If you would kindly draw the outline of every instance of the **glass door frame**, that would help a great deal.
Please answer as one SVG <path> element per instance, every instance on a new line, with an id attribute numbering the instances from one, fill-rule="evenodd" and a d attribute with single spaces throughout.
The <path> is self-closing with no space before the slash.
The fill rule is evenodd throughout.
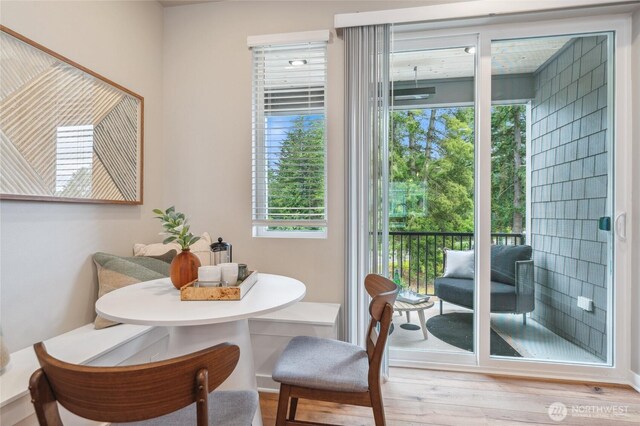
<path id="1" fill-rule="evenodd" d="M 614 257 L 610 263 L 614 279 L 608 286 L 607 335 L 609 340 L 608 361 L 612 364 L 585 364 L 514 358 L 515 359 L 490 357 L 490 292 L 481 292 L 479 282 L 490 282 L 491 210 L 491 60 L 491 43 L 497 40 L 613 32 L 614 61 L 609 66 L 609 78 L 613 83 L 613 98 L 609 97 L 608 112 L 615 134 L 608 139 L 615 141 L 610 160 L 610 176 L 615 185 L 608 185 L 613 199 L 613 216 L 626 215 L 631 211 L 630 189 L 631 175 L 631 101 L 630 97 L 631 61 L 631 15 L 623 14 L 521 23 L 514 23 L 444 29 L 424 30 L 422 37 L 437 39 L 463 36 L 477 39 L 475 83 L 476 88 L 475 151 L 475 239 L 476 243 L 475 334 L 475 353 L 465 354 L 402 351 L 402 360 L 394 356 L 399 354 L 392 351 L 391 366 L 399 366 L 467 370 L 494 373 L 570 379 L 589 379 L 616 382 L 626 382 L 630 364 L 629 354 L 631 301 L 629 296 L 631 273 L 630 245 L 614 228 L 612 240 Z"/>

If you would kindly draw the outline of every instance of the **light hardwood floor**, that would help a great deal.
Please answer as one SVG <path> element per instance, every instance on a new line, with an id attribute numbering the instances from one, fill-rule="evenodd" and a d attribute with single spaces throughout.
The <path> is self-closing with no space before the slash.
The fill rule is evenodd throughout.
<path id="1" fill-rule="evenodd" d="M 463 426 L 486 425 L 509 425 L 528 424 L 597 426 L 614 425 L 640 425 L 640 394 L 628 386 L 543 380 L 478 374 L 397 368 L 391 368 L 391 380 L 382 386 L 388 425 L 459 425 Z M 300 400 L 296 418 L 301 420 L 331 423 L 348 426 L 374 425 L 371 409 L 335 404 Z M 274 426 L 278 394 L 261 393 L 260 398 L 262 413 L 265 426 Z M 554 421 L 549 417 L 548 407 L 555 402 L 559 402 L 567 406 L 567 417 L 561 421 Z"/>

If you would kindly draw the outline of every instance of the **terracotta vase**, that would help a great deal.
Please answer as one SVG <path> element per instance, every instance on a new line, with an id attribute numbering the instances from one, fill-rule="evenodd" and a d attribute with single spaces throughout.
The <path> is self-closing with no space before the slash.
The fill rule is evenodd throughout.
<path id="1" fill-rule="evenodd" d="M 170 270 L 170 275 L 171 281 L 176 288 L 179 289 L 190 282 L 198 278 L 198 269 L 202 264 L 197 256 L 190 252 L 190 249 L 185 249 L 175 257 L 171 263 Z"/>

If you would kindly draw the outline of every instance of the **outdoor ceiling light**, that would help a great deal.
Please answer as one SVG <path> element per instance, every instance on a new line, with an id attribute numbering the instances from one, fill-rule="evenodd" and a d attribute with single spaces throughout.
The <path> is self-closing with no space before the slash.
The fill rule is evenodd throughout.
<path id="1" fill-rule="evenodd" d="M 418 66 L 414 66 L 413 70 L 414 72 L 414 88 L 392 88 L 392 96 L 395 101 L 422 100 L 427 99 L 432 95 L 436 95 L 436 88 L 433 86 L 420 86 L 418 82 Z"/>
<path id="2" fill-rule="evenodd" d="M 475 54 L 476 52 L 476 48 L 473 46 L 469 47 L 467 47 L 463 50 L 467 53 L 470 54 Z"/>
<path id="3" fill-rule="evenodd" d="M 307 60 L 303 59 L 294 59 L 289 61 L 289 64 L 293 66 L 300 66 L 305 65 L 307 64 Z"/>
<path id="4" fill-rule="evenodd" d="M 392 91 L 394 100 L 398 101 L 405 100 L 413 100 L 428 99 L 431 95 L 435 95 L 436 91 L 435 87 L 431 86 L 432 87 L 419 87 L 399 89 L 395 89 Z"/>

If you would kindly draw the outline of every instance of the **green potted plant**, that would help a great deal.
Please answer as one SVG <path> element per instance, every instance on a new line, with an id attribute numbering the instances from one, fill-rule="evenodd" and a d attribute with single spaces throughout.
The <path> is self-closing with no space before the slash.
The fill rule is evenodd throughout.
<path id="1" fill-rule="evenodd" d="M 201 265 L 200 261 L 197 256 L 190 252 L 190 247 L 201 238 L 196 236 L 189 231 L 190 227 L 184 214 L 176 211 L 174 205 L 165 210 L 155 209 L 153 211 L 161 222 L 164 229 L 163 235 L 167 235 L 162 244 L 168 244 L 174 242 L 180 245 L 182 251 L 173 259 L 170 269 L 170 277 L 173 285 L 178 289 L 198 278 L 198 269 Z"/>

